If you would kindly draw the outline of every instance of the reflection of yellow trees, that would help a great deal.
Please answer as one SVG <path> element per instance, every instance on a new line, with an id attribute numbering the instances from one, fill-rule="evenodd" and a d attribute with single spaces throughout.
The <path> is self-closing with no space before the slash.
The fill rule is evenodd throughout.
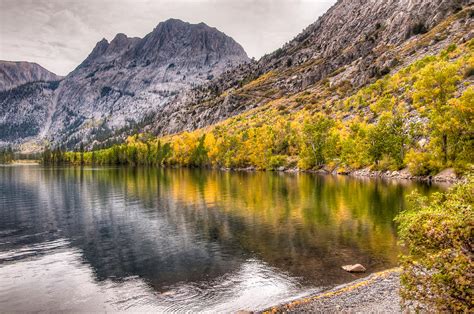
<path id="1" fill-rule="evenodd" d="M 403 196 L 415 186 L 379 181 L 365 181 L 342 177 L 319 176 L 304 174 L 285 174 L 258 172 L 252 173 L 235 173 L 215 171 L 176 169 L 124 168 L 94 171 L 85 171 L 81 174 L 85 180 L 93 180 L 122 189 L 128 196 L 138 198 L 145 204 L 155 205 L 157 199 L 168 199 L 182 204 L 193 218 L 200 221 L 209 232 L 216 232 L 220 235 L 240 239 L 241 245 L 250 250 L 273 256 L 271 252 L 281 250 L 282 245 L 285 249 L 302 250 L 339 250 L 343 252 L 351 248 L 390 259 L 395 262 L 397 252 L 393 218 L 404 205 Z M 79 169 L 67 169 L 67 172 L 76 177 L 80 175 Z"/>
<path id="2" fill-rule="evenodd" d="M 370 254 L 375 259 L 388 259 L 394 265 L 398 253 L 394 228 L 392 221 L 394 216 L 403 205 L 403 195 L 414 187 L 381 182 L 363 181 L 344 178 L 323 177 L 308 175 L 283 175 L 264 173 L 227 173 L 213 172 L 195 175 L 195 172 L 183 171 L 171 175 L 169 190 L 173 195 L 192 209 L 200 211 L 215 208 L 213 230 L 217 228 L 223 236 L 230 233 L 233 238 L 238 238 L 239 244 L 251 251 L 259 253 L 266 261 L 295 268 L 295 273 L 304 273 L 304 267 L 298 259 L 305 257 L 310 265 L 318 270 L 323 262 L 317 258 L 318 254 L 326 255 L 339 254 L 350 259 L 358 258 L 358 254 Z M 229 227 L 236 219 L 240 222 L 238 227 Z"/>
<path id="3" fill-rule="evenodd" d="M 366 264 L 372 271 L 396 264 L 398 252 L 393 218 L 404 205 L 403 196 L 418 186 L 411 183 L 405 184 L 368 180 L 362 180 L 345 177 L 321 176 L 306 174 L 285 174 L 265 172 L 228 172 L 194 169 L 128 168 L 83 168 L 51 169 L 50 179 L 80 181 L 83 187 L 94 187 L 91 198 L 96 199 L 102 195 L 122 195 L 134 204 L 138 201 L 145 215 L 158 212 L 172 224 L 186 224 L 181 230 L 187 230 L 208 242 L 218 242 L 221 247 L 232 252 L 247 252 L 276 267 L 289 271 L 292 275 L 304 277 L 314 281 L 323 277 L 331 281 L 322 284 L 332 284 L 348 280 L 338 267 L 342 264 L 357 261 Z M 64 172 L 64 177 L 56 175 L 57 171 Z M 325 276 L 320 275 L 321 270 L 325 272 Z"/>

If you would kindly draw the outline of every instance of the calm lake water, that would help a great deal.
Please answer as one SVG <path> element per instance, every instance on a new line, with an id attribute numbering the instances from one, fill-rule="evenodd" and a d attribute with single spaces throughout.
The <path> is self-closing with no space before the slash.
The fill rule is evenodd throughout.
<path id="1" fill-rule="evenodd" d="M 230 311 L 260 309 L 356 279 L 356 275 L 346 273 L 339 267 L 349 263 L 362 263 L 372 272 L 395 266 L 399 252 L 393 218 L 405 205 L 404 196 L 415 189 L 427 194 L 437 189 L 420 184 L 388 182 L 306 174 L 252 173 L 233 173 L 214 171 L 174 169 L 88 168 L 43 168 L 39 166 L 6 166 L 0 169 L 0 310 L 5 311 L 101 311 L 142 310 L 165 311 Z"/>

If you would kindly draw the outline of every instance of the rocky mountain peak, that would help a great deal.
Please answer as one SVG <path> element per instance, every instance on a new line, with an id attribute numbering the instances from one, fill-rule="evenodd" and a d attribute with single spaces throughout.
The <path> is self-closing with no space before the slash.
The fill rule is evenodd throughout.
<path id="1" fill-rule="evenodd" d="M 127 50 L 131 48 L 132 46 L 140 40 L 140 38 L 136 37 L 129 37 L 122 33 L 118 33 L 110 43 L 107 50 L 107 53 L 111 54 L 116 53 L 122 53 Z"/>
<path id="2" fill-rule="evenodd" d="M 96 64 L 107 63 L 112 61 L 133 67 L 137 65 L 146 66 L 152 64 L 170 64 L 172 59 L 178 61 L 173 63 L 185 64 L 189 66 L 199 66 L 218 62 L 223 58 L 239 63 L 248 61 L 249 59 L 242 46 L 220 31 L 203 23 L 195 24 L 188 23 L 178 19 L 169 19 L 158 24 L 153 31 L 143 38 L 129 37 L 122 33 L 117 34 L 110 43 L 105 38 L 98 42 L 92 51 L 79 68 L 87 67 Z"/>
<path id="3" fill-rule="evenodd" d="M 80 67 L 90 66 L 94 64 L 109 62 L 120 57 L 121 56 L 135 45 L 141 39 L 136 37 L 132 38 L 128 37 L 122 33 L 118 33 L 113 39 L 110 43 L 104 38 L 96 44 L 96 45 L 89 55 L 83 62 Z"/>
<path id="4" fill-rule="evenodd" d="M 29 62 L 19 61 L 20 62 L 4 61 L 0 60 L 0 91 L 8 90 L 24 84 L 39 81 L 49 82 L 50 81 L 57 81 L 63 78 L 47 70 L 38 64 Z"/>
<path id="5" fill-rule="evenodd" d="M 248 60 L 247 55 L 241 45 L 236 42 L 230 37 L 219 31 L 216 28 L 210 27 L 204 23 L 192 24 L 176 19 L 170 19 L 163 22 L 159 23 L 155 29 L 141 40 L 133 50 L 135 58 L 146 63 L 160 63 L 167 62 L 171 59 L 184 59 L 188 58 L 195 59 L 204 55 L 204 61 L 210 63 L 218 61 L 221 57 L 232 58 L 239 62 Z"/>

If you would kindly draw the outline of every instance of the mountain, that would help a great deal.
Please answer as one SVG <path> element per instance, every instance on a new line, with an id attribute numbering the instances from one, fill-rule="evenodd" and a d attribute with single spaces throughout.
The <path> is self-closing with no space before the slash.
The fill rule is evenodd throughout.
<path id="1" fill-rule="evenodd" d="M 15 143 L 39 143 L 73 147 L 85 139 L 90 143 L 108 138 L 121 129 L 133 130 L 134 126 L 154 114 L 158 108 L 165 106 L 173 99 L 185 91 L 209 81 L 226 70 L 249 61 L 245 52 L 239 44 L 223 33 L 203 23 L 191 24 L 175 19 L 171 19 L 161 23 L 150 33 L 143 38 L 130 38 L 123 34 L 117 34 L 113 40 L 109 42 L 105 39 L 99 41 L 87 58 L 55 87 L 53 93 L 39 89 L 33 92 L 27 87 L 20 87 L 0 94 L 0 109 L 2 119 L 8 111 L 9 120 L 4 118 L 0 127 L 7 130 L 10 126 L 39 125 L 42 127 L 24 133 L 16 132 Z M 33 104 L 42 108 L 42 112 L 47 111 L 46 119 L 42 113 L 35 120 L 33 110 Z M 0 141 L 11 142 L 13 137 L 3 136 Z M 41 106 L 35 101 L 42 99 Z M 32 105 L 29 109 L 27 103 Z"/>
<path id="2" fill-rule="evenodd" d="M 83 153 L 74 152 L 45 154 L 45 163 L 61 160 L 75 164 L 149 165 L 290 171 L 308 170 L 317 172 L 361 176 L 453 182 L 471 169 L 474 158 L 474 31 L 474 5 L 465 2 L 412 0 L 387 2 L 383 5 L 376 1 L 360 2 L 361 12 L 353 2 L 341 1 L 315 24 L 281 49 L 259 60 L 232 69 L 206 84 L 187 91 L 157 113 L 149 125 L 143 126 L 141 131 L 125 139 L 125 134 L 117 136 L 123 143 L 102 149 Z M 329 44 L 319 38 L 338 29 L 344 31 Z M 411 10 L 405 11 L 402 2 Z"/>
<path id="3" fill-rule="evenodd" d="M 39 65 L 35 63 L 25 62 L 22 61 L 18 62 L 4 61 L 0 60 L 0 91 L 4 91 L 28 83 L 39 81 L 47 82 L 52 81 L 57 81 L 61 79 L 61 77 L 47 70 Z"/>
<path id="4" fill-rule="evenodd" d="M 249 61 L 241 46 L 222 33 L 202 23 L 195 25 L 172 19 L 159 24 L 150 34 L 141 39 L 118 34 L 110 43 L 105 39 L 99 42 L 86 60 L 64 79 L 53 92 L 34 94 L 48 113 L 36 136 L 17 134 L 17 143 L 31 139 L 69 148 L 78 148 L 81 142 L 88 148 L 105 146 L 125 140 L 129 134 L 144 132 L 162 136 L 206 127 L 240 114 L 254 110 L 275 110 L 276 104 L 291 111 L 305 110 L 308 105 L 302 100 L 311 95 L 310 104 L 330 103 L 357 93 L 361 88 L 426 56 L 437 54 L 452 43 L 465 42 L 474 36 L 472 29 L 472 0 L 391 0 L 385 1 L 339 0 L 329 11 L 281 48 L 257 61 Z M 28 100 L 19 96 L 7 106 L 4 96 L 0 95 L 0 107 L 8 107 L 11 113 L 18 108 L 27 111 Z M 21 125 L 20 121 L 6 121 L 5 128 L 10 124 Z M 17 119 L 21 119 L 21 115 L 11 115 Z"/>

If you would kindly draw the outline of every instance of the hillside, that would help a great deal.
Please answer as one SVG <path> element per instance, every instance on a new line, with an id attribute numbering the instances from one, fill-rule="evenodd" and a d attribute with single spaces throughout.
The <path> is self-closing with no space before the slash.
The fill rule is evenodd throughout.
<path id="1" fill-rule="evenodd" d="M 427 55 L 434 54 L 472 31 L 472 17 L 465 18 L 455 14 L 471 2 L 462 0 L 447 0 L 437 1 L 427 0 L 403 1 L 346 1 L 339 1 L 323 16 L 286 45 L 255 63 L 231 71 L 212 81 L 206 88 L 201 87 L 195 89 L 157 113 L 149 127 L 143 130 L 162 135 L 171 134 L 186 130 L 192 130 L 216 123 L 232 116 L 263 105 L 273 100 L 317 87 L 319 83 L 329 79 L 330 84 L 345 84 L 352 92 L 384 75 L 391 73 L 417 59 Z M 430 31 L 431 36 L 423 36 Z M 421 41 L 421 36 L 427 39 Z"/>
<path id="2" fill-rule="evenodd" d="M 41 131 L 47 121 L 50 110 L 50 106 L 53 100 L 55 91 L 59 83 L 56 81 L 51 82 L 36 82 L 28 83 L 18 87 L 5 91 L 0 91 L 0 122 L 0 143 L 14 143 L 21 139 L 31 137 L 36 137 Z"/>

